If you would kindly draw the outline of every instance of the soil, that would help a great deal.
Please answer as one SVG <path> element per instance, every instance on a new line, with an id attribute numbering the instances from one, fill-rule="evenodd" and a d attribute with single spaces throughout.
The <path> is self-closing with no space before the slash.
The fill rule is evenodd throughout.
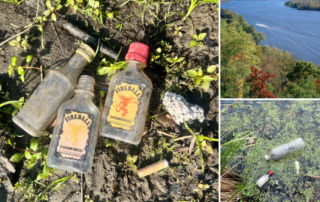
<path id="1" fill-rule="evenodd" d="M 319 171 L 320 161 L 318 157 L 320 152 L 318 146 L 319 142 L 318 138 L 319 130 L 319 101 L 222 101 L 221 109 L 225 111 L 221 117 L 221 135 L 222 143 L 226 141 L 227 134 L 231 134 L 230 139 L 241 132 L 247 131 L 255 124 L 249 137 L 255 141 L 245 140 L 234 156 L 229 162 L 227 166 L 231 168 L 243 178 L 248 174 L 246 185 L 252 180 L 247 189 L 243 192 L 242 197 L 248 201 L 306 201 L 311 202 L 319 201 L 320 197 L 319 192 L 320 188 Z M 300 137 L 303 139 L 305 144 L 304 150 L 293 153 L 278 161 L 271 160 L 266 161 L 264 157 L 268 150 Z M 270 177 L 270 181 L 260 190 L 254 182 L 259 179 L 262 175 L 267 174 L 271 169 L 275 174 Z M 299 163 L 299 169 L 295 166 Z M 250 168 L 252 162 L 252 167 Z"/>
<path id="2" fill-rule="evenodd" d="M 201 171 L 200 156 L 188 155 L 187 151 L 180 148 L 189 147 L 191 139 L 173 142 L 171 138 L 156 132 L 161 131 L 168 133 L 177 131 L 177 137 L 190 135 L 184 126 L 176 126 L 164 117 L 155 123 L 151 120 L 147 120 L 144 136 L 140 144 L 136 146 L 120 142 L 118 145 L 114 140 L 114 146 L 106 147 L 105 138 L 99 136 L 91 172 L 83 176 L 84 180 L 84 196 L 95 201 L 186 201 L 199 200 L 198 193 L 193 190 L 198 188 L 198 183 L 209 184 L 209 188 L 203 191 L 203 198 L 199 201 L 218 201 L 218 143 L 208 142 L 214 149 L 214 155 L 204 152 L 205 171 Z M 167 23 L 175 22 L 177 26 L 182 27 L 182 37 L 174 36 L 174 27 L 168 27 L 161 33 L 152 25 L 152 21 L 157 22 L 152 13 L 159 12 L 159 17 L 163 18 L 169 7 L 166 3 L 158 7 L 154 5 L 146 13 L 144 26 L 142 26 L 141 17 L 143 6 L 136 2 L 131 2 L 120 8 L 124 0 L 110 1 L 101 2 L 109 11 L 118 9 L 115 19 L 107 19 L 104 27 L 96 21 L 88 18 L 79 12 L 75 14 L 71 9 L 64 8 L 57 14 L 58 20 L 66 20 L 81 29 L 93 35 L 95 26 L 100 32 L 100 38 L 110 38 L 109 42 L 114 46 L 117 53 L 122 46 L 121 56 L 123 59 L 131 42 L 144 42 L 153 49 L 159 46 L 159 42 L 163 40 L 173 45 L 173 52 L 181 57 L 185 57 L 189 67 L 214 65 L 218 63 L 218 19 L 217 6 L 213 4 L 201 4 L 194 9 L 190 15 L 194 28 L 194 32 L 189 21 L 183 22 L 180 14 L 169 17 Z M 21 48 L 17 51 L 7 43 L 1 47 L 3 51 L 0 55 L 0 79 L 2 83 L 2 95 L 0 99 L 0 103 L 8 100 L 5 96 L 11 100 L 17 100 L 21 97 L 27 98 L 41 81 L 40 71 L 28 70 L 25 77 L 26 82 L 22 83 L 17 72 L 10 79 L 7 73 L 13 55 L 18 57 L 18 64 L 23 63 L 23 59 L 28 55 L 33 54 L 32 66 L 36 67 L 45 66 L 44 77 L 49 70 L 65 64 L 77 48 L 78 39 L 69 34 L 58 22 L 48 21 L 44 27 L 44 50 L 41 46 L 41 34 L 37 27 L 32 28 L 30 32 L 37 38 L 31 41 L 26 53 Z M 206 120 L 202 123 L 196 121 L 188 123 L 189 127 L 205 136 L 218 139 L 218 83 L 213 81 L 209 90 L 201 93 L 196 89 L 183 95 L 190 104 L 196 104 L 204 108 Z M 27 0 L 20 5 L 16 5 L 0 1 L 0 42 L 21 31 L 17 26 L 25 26 L 31 23 L 35 17 L 36 7 L 36 0 Z M 37 176 L 37 169 L 27 170 L 22 162 L 15 165 L 16 172 L 3 179 L 0 190 L 1 201 L 27 201 L 22 193 L 12 189 L 12 185 L 19 181 Z M 164 92 L 165 76 L 164 67 L 152 67 L 145 69 L 152 80 L 154 89 L 150 104 L 150 115 L 157 115 L 160 109 L 161 96 Z M 138 169 L 156 162 L 164 158 L 168 160 L 170 168 L 140 179 L 126 163 L 127 155 L 139 155 L 135 164 Z M 80 184 L 69 179 L 60 190 L 48 193 L 48 201 L 81 201 Z M 92 63 L 87 66 L 82 73 L 95 77 L 97 84 L 95 88 L 95 103 L 99 106 L 105 99 L 100 99 L 99 90 L 107 91 L 106 76 L 96 76 L 96 69 L 104 55 L 98 54 Z M 24 149 L 29 147 L 31 136 L 26 133 L 12 122 L 6 128 L 22 137 L 15 138 L 16 147 Z M 9 146 L 5 137 L 6 133 L 3 129 L 1 134 L 1 149 L 8 158 L 19 151 Z M 194 34 L 207 32 L 203 47 L 188 48 Z M 49 179 L 40 182 L 47 185 L 60 178 L 70 176 L 70 172 L 57 169 L 56 173 Z M 187 13 L 189 1 L 183 1 L 171 5 L 171 11 Z M 124 22 L 121 32 L 116 27 L 116 23 L 132 14 L 134 15 Z M 45 10 L 44 2 L 40 1 L 40 14 Z M 4 119 L 11 120 L 11 115 L 4 113 Z M 176 152 L 169 151 L 170 147 L 182 151 Z M 168 144 L 166 149 L 163 145 L 164 141 Z M 45 146 L 49 147 L 50 139 Z M 162 21 L 158 27 L 164 26 Z M 43 191 L 42 187 L 37 192 Z M 47 129 L 51 132 L 52 128 Z M 193 150 L 197 149 L 196 145 Z"/>

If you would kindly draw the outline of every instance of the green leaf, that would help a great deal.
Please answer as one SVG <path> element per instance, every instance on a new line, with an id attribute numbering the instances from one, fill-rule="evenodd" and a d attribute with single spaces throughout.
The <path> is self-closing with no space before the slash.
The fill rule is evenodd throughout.
<path id="1" fill-rule="evenodd" d="M 209 66 L 207 69 L 207 72 L 210 73 L 212 73 L 216 71 L 217 67 L 217 65 L 211 65 L 213 66 Z"/>
<path id="2" fill-rule="evenodd" d="M 197 75 L 197 72 L 194 70 L 188 70 L 187 72 L 189 76 L 194 77 L 198 76 Z"/>
<path id="3" fill-rule="evenodd" d="M 36 159 L 40 159 L 41 157 L 41 152 L 35 154 Z"/>
<path id="4" fill-rule="evenodd" d="M 27 41 L 28 40 L 23 40 L 21 44 L 22 47 L 27 47 L 29 45 Z"/>
<path id="5" fill-rule="evenodd" d="M 201 41 L 206 37 L 206 33 L 202 33 L 198 35 L 198 40 Z"/>
<path id="6" fill-rule="evenodd" d="M 201 68 L 200 68 L 197 73 L 197 76 L 202 77 L 203 76 L 203 72 Z"/>
<path id="7" fill-rule="evenodd" d="M 9 42 L 9 45 L 11 46 L 15 46 L 19 43 L 15 40 L 13 40 Z"/>
<path id="8" fill-rule="evenodd" d="M 201 83 L 202 78 L 201 77 L 197 77 L 195 81 L 195 86 L 199 86 Z"/>
<path id="9" fill-rule="evenodd" d="M 137 171 L 137 167 L 138 166 L 134 165 L 131 167 L 133 168 L 133 172 L 136 173 Z"/>
<path id="10" fill-rule="evenodd" d="M 46 16 L 50 15 L 51 11 L 49 10 L 47 10 L 42 13 Z"/>
<path id="11" fill-rule="evenodd" d="M 11 163 L 12 162 L 14 162 L 19 163 L 22 159 L 24 155 L 25 154 L 19 153 L 15 154 L 10 158 Z"/>
<path id="12" fill-rule="evenodd" d="M 60 10 L 62 7 L 63 6 L 59 4 L 56 9 L 56 10 Z"/>
<path id="13" fill-rule="evenodd" d="M 177 59 L 176 62 L 178 63 L 184 60 L 186 58 L 183 57 L 181 57 Z"/>
<path id="14" fill-rule="evenodd" d="M 132 158 L 132 162 L 135 163 L 137 160 L 138 156 L 136 155 L 135 154 Z"/>
<path id="15" fill-rule="evenodd" d="M 207 91 L 209 89 L 210 83 L 208 82 L 203 82 L 202 85 L 202 89 L 203 87 L 204 91 Z"/>
<path id="16" fill-rule="evenodd" d="M 208 153 L 213 154 L 214 154 L 213 150 L 211 146 L 207 146 L 206 149 Z"/>
<path id="17" fill-rule="evenodd" d="M 203 197 L 203 192 L 200 190 L 199 189 L 198 196 L 201 200 Z"/>
<path id="18" fill-rule="evenodd" d="M 31 155 L 29 151 L 25 151 L 25 158 L 27 159 L 31 159 Z"/>
<path id="19" fill-rule="evenodd" d="M 112 67 L 98 67 L 97 71 L 97 75 L 104 75 L 110 72 L 111 68 Z"/>
<path id="20" fill-rule="evenodd" d="M 170 58 L 166 58 L 167 61 L 171 63 L 175 63 L 174 62 L 173 58 L 169 57 Z"/>
<path id="21" fill-rule="evenodd" d="M 105 91 L 101 90 L 100 89 L 100 94 L 101 98 L 104 97 L 105 93 Z"/>
<path id="22" fill-rule="evenodd" d="M 35 164 L 30 161 L 28 161 L 26 165 L 27 170 L 28 169 L 31 169 L 34 165 Z"/>
<path id="23" fill-rule="evenodd" d="M 18 74 L 21 75 L 25 73 L 24 69 L 20 66 L 18 68 Z"/>
<path id="24" fill-rule="evenodd" d="M 16 66 L 17 62 L 17 57 L 15 56 L 13 57 L 12 58 L 11 65 L 14 66 Z"/>
<path id="25" fill-rule="evenodd" d="M 20 78 L 21 78 L 22 82 L 26 82 L 25 81 L 24 75 L 26 74 L 22 74 Z"/>
<path id="26" fill-rule="evenodd" d="M 45 179 L 49 176 L 49 172 L 50 170 L 45 163 L 43 170 L 44 177 Z"/>
<path id="27" fill-rule="evenodd" d="M 203 42 L 198 42 L 198 46 L 202 47 L 203 46 Z"/>
<path id="28" fill-rule="evenodd" d="M 26 59 L 27 64 L 28 63 L 32 60 L 33 56 L 34 55 L 28 55 Z"/>
<path id="29" fill-rule="evenodd" d="M 202 80 L 206 82 L 210 82 L 214 80 L 216 80 L 212 77 L 207 75 L 205 76 L 204 77 L 203 75 Z"/>
<path id="30" fill-rule="evenodd" d="M 21 40 L 21 35 L 19 35 L 16 39 L 16 41 L 20 42 Z"/>
<path id="31" fill-rule="evenodd" d="M 52 7 L 50 1 L 51 0 L 46 0 L 46 4 L 47 8 L 51 8 Z"/>
<path id="32" fill-rule="evenodd" d="M 12 112 L 12 116 L 16 116 L 15 115 L 19 110 L 19 108 L 14 108 L 16 109 Z"/>
<path id="33" fill-rule="evenodd" d="M 162 51 L 161 47 L 160 47 L 156 49 L 155 52 L 156 55 L 160 55 Z"/>
<path id="34" fill-rule="evenodd" d="M 192 38 L 197 41 L 198 40 L 198 36 L 195 34 L 193 34 Z"/>
<path id="35" fill-rule="evenodd" d="M 193 39 L 190 43 L 189 47 L 193 47 L 198 45 L 198 42 L 194 40 Z"/>
<path id="36" fill-rule="evenodd" d="M 52 13 L 51 16 L 52 20 L 55 21 L 57 20 L 56 17 L 55 13 Z"/>
<path id="37" fill-rule="evenodd" d="M 37 139 L 33 137 L 34 138 L 31 138 L 30 148 L 34 151 L 36 151 L 38 148 L 38 140 L 39 142 L 40 138 Z"/>
<path id="38" fill-rule="evenodd" d="M 125 69 L 127 67 L 127 63 L 124 61 L 122 62 L 118 62 L 114 64 L 115 66 L 115 68 L 116 70 L 121 69 Z"/>
<path id="39" fill-rule="evenodd" d="M 10 69 L 9 68 L 8 73 L 10 79 L 13 71 L 13 70 L 14 69 Z"/>
<path id="40" fill-rule="evenodd" d="M 194 156 L 196 156 L 200 154 L 200 150 L 198 149 L 197 149 L 194 154 Z"/>
<path id="41" fill-rule="evenodd" d="M 8 101 L 3 103 L 2 104 L 1 102 L 0 107 L 10 104 L 14 104 L 13 105 L 20 103 L 23 103 L 24 105 L 24 102 L 18 101 Z"/>

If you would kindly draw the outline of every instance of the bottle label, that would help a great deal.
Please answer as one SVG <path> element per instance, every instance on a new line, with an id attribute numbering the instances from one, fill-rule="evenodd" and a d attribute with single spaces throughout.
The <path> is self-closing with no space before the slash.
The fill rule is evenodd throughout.
<path id="1" fill-rule="evenodd" d="M 86 150 L 88 145 L 89 135 L 90 134 L 94 117 L 92 114 L 80 112 L 75 110 L 65 109 L 64 115 L 60 131 L 58 137 L 59 138 L 58 143 L 56 150 L 55 156 L 67 159 L 71 159 L 80 161 L 84 161 L 84 158 L 87 151 Z"/>
<path id="2" fill-rule="evenodd" d="M 119 128 L 130 131 L 134 131 L 131 129 L 135 124 L 135 119 L 137 116 L 139 101 L 139 100 L 142 95 L 143 91 L 143 87 L 138 85 L 123 83 L 123 82 L 119 85 L 115 85 L 115 88 L 113 93 L 112 104 L 110 107 L 109 113 L 107 119 L 107 120 L 111 125 L 113 127 Z"/>

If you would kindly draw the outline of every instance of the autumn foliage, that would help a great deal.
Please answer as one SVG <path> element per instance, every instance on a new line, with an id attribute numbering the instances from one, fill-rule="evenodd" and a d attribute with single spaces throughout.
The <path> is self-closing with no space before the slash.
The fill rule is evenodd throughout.
<path id="1" fill-rule="evenodd" d="M 315 85 L 317 89 L 319 94 L 320 94 L 320 78 L 317 78 L 315 81 Z"/>
<path id="2" fill-rule="evenodd" d="M 252 66 L 251 69 L 252 72 L 249 77 L 244 80 L 248 83 L 249 83 L 252 91 L 252 98 L 276 98 L 276 96 L 275 96 L 267 90 L 268 85 L 267 82 L 270 78 L 273 78 L 277 75 L 275 74 L 270 74 L 269 72 L 259 71 L 256 67 Z"/>

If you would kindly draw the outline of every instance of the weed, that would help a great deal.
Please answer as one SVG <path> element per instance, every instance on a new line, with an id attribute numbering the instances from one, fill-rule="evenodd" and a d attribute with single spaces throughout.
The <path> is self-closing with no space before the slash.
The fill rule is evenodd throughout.
<path id="1" fill-rule="evenodd" d="M 181 36 L 182 36 L 182 32 L 181 31 L 182 27 L 179 27 L 175 26 L 175 28 L 174 35 Z"/>
<path id="2" fill-rule="evenodd" d="M 107 74 L 108 75 L 108 79 L 110 80 L 112 76 L 116 73 L 117 70 L 121 69 L 125 69 L 127 66 L 126 62 L 125 61 L 117 62 L 117 60 L 121 52 L 122 48 L 121 48 L 116 59 L 115 59 L 114 63 L 109 62 L 111 61 L 106 61 L 105 57 L 99 64 L 99 67 L 97 69 L 97 75 L 103 75 Z"/>
<path id="3" fill-rule="evenodd" d="M 185 18 L 189 18 L 188 17 L 196 6 L 203 3 L 212 3 L 219 4 L 219 0 L 199 0 L 201 1 L 195 0 L 191 0 L 191 3 L 188 10 L 187 15 L 186 13 Z"/>
<path id="4" fill-rule="evenodd" d="M 1 0 L 8 3 L 18 4 L 19 6 L 24 0 L 19 1 L 17 0 L 10 1 L 6 0 Z"/>
<path id="5" fill-rule="evenodd" d="M 49 16 L 51 13 L 51 19 L 54 21 L 58 20 L 57 19 L 55 13 L 57 11 L 61 9 L 62 8 L 62 4 L 61 6 L 60 1 L 57 1 L 55 5 L 53 7 L 51 4 L 50 0 L 46 0 L 46 5 L 48 9 L 49 10 L 44 11 L 44 13 L 42 13 L 46 16 Z"/>
<path id="6" fill-rule="evenodd" d="M 23 39 L 20 34 L 16 39 L 17 40 L 13 40 L 9 42 L 9 45 L 14 46 L 17 51 L 20 47 L 20 46 L 23 47 L 24 51 L 28 50 L 27 49 L 27 46 L 29 46 L 28 39 L 33 38 L 33 36 L 28 34 L 26 34 Z"/>
<path id="7" fill-rule="evenodd" d="M 210 186 L 208 184 L 204 184 L 200 183 L 198 184 L 198 188 L 193 190 L 198 193 L 198 196 L 201 200 L 203 197 L 203 191 L 209 188 Z"/>
<path id="8" fill-rule="evenodd" d="M 187 72 L 189 76 L 195 80 L 195 84 L 194 84 L 196 87 L 200 85 L 202 82 L 201 88 L 205 91 L 209 90 L 210 82 L 218 79 L 218 74 L 208 75 L 203 75 L 203 72 L 200 66 L 198 72 L 194 69 L 188 70 Z M 213 73 L 216 71 L 217 67 L 218 66 L 210 66 L 207 68 L 207 72 L 209 73 Z"/>
<path id="9" fill-rule="evenodd" d="M 10 79 L 12 74 L 12 73 L 14 69 L 17 69 L 18 70 L 18 74 L 22 76 L 20 77 L 23 83 L 24 81 L 25 83 L 25 77 L 24 79 L 25 73 L 26 73 L 24 69 L 39 69 L 39 70 L 42 68 L 34 67 L 30 67 L 29 65 L 31 61 L 33 58 L 33 56 L 32 55 L 28 55 L 26 59 L 26 65 L 24 66 L 17 65 L 17 58 L 15 55 L 12 59 L 11 64 L 8 68 L 9 68 L 8 72 Z"/>
<path id="10" fill-rule="evenodd" d="M 119 11 L 116 10 L 114 11 L 109 11 L 111 12 L 107 11 L 106 10 L 105 15 L 107 18 L 114 19 L 114 15 Z"/>
<path id="11" fill-rule="evenodd" d="M 132 167 L 134 173 L 135 172 L 137 171 L 137 166 L 133 164 L 137 161 L 138 156 L 136 155 L 131 157 L 129 154 L 126 159 L 126 164 L 128 167 Z"/>
<path id="12" fill-rule="evenodd" d="M 198 35 L 194 34 L 193 36 L 193 40 L 191 41 L 189 46 L 191 47 L 198 46 L 203 46 L 203 42 L 202 42 L 206 36 L 206 33 L 202 33 Z"/>
<path id="13" fill-rule="evenodd" d="M 110 140 L 106 138 L 105 140 L 106 146 L 107 147 L 114 147 L 112 148 L 116 149 L 120 141 L 116 140 Z"/>
<path id="14" fill-rule="evenodd" d="M 116 28 L 118 28 L 120 32 L 122 30 L 124 21 L 134 16 L 133 15 L 132 13 L 131 15 L 130 15 L 121 21 L 121 23 L 117 23 L 116 26 Z"/>

